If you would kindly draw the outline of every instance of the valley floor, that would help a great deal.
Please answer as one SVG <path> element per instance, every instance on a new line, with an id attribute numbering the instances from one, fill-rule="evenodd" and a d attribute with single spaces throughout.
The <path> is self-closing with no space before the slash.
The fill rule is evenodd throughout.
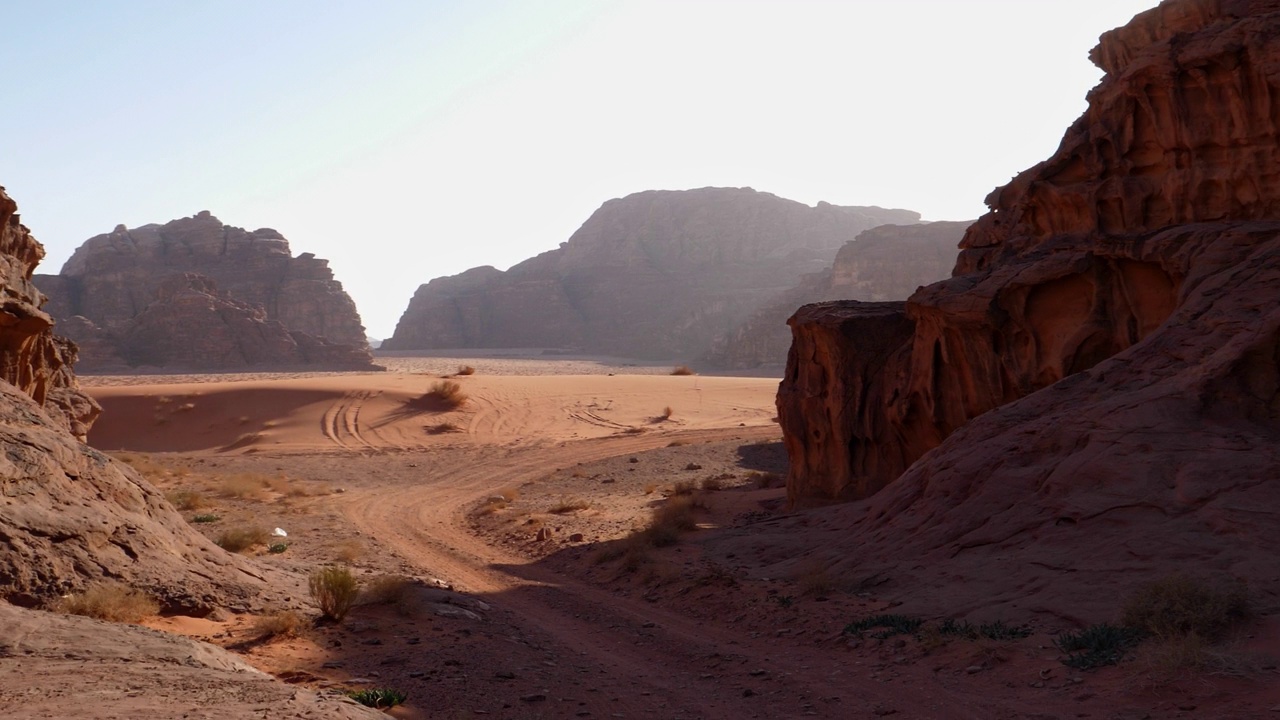
<path id="1" fill-rule="evenodd" d="M 774 523 L 785 514 L 784 461 L 773 403 L 777 380 L 649 374 L 512 375 L 482 360 L 464 361 L 478 372 L 449 379 L 467 399 L 452 409 L 427 397 L 447 370 L 354 375 L 154 378 L 158 383 L 87 379 L 105 411 L 89 442 L 126 460 L 189 508 L 182 513 L 210 537 L 252 526 L 285 531 L 274 554 L 262 543 L 246 551 L 298 578 L 286 608 L 260 608 L 259 616 L 290 608 L 315 618 L 304 580 L 315 569 L 335 562 L 352 567 L 367 584 L 396 589 L 353 609 L 342 623 L 309 626 L 295 638 L 261 639 L 251 630 L 255 617 L 157 618 L 147 624 L 228 647 L 283 681 L 320 691 L 390 686 L 407 692 L 408 702 L 389 713 L 404 718 L 875 718 L 1071 718 L 1276 717 L 1275 665 L 1262 662 L 1226 675 L 1171 675 L 1142 660 L 1090 673 L 1064 667 L 1050 635 L 1061 628 L 1042 618 L 1008 618 L 1032 629 L 1029 638 L 966 641 L 927 634 L 884 637 L 844 632 L 849 622 L 894 610 L 876 597 L 874 584 L 852 585 L 815 567 L 767 578 L 756 569 L 795 550 L 772 547 L 774 558 L 740 557 L 710 542 Z M 688 523 L 664 541 L 645 533 L 656 513 L 674 504 L 686 507 Z M 1256 630 L 1275 648 L 1280 631 L 1272 622 Z M 397 575 L 414 579 L 406 588 L 384 579 Z"/>

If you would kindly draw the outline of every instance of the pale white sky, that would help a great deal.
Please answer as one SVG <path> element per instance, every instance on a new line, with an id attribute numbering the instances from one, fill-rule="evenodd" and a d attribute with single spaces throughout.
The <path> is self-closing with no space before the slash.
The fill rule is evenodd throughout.
<path id="1" fill-rule="evenodd" d="M 0 47 L 7 102 L 0 119 L 0 179 L 49 253 L 41 271 L 56 272 L 78 244 L 121 223 L 133 227 L 210 210 L 228 225 L 281 230 L 295 251 L 324 256 L 352 295 L 372 336 L 387 338 L 419 283 L 479 265 L 505 267 L 562 243 L 603 201 L 642 190 L 744 185 L 796 200 L 911 208 L 932 220 L 976 218 L 989 191 L 1051 153 L 1101 74 L 1086 58 L 1098 35 L 1156 4 L 1154 0 L 535 0 L 440 1 L 172 0 L 44 0 L 5 10 L 5 41 Z"/>

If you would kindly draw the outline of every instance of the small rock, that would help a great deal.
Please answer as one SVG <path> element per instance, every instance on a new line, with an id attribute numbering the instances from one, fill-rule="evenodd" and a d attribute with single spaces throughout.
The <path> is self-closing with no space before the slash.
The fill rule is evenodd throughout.
<path id="1" fill-rule="evenodd" d="M 536 535 L 536 541 L 543 542 L 549 540 L 551 537 L 552 531 L 548 528 L 543 527 L 539 529 Z"/>
<path id="2" fill-rule="evenodd" d="M 520 696 L 520 700 L 524 702 L 529 703 L 545 701 L 547 697 L 545 693 L 533 693 L 531 694 Z"/>
<path id="3" fill-rule="evenodd" d="M 747 688 L 742 691 L 742 697 L 751 697 L 755 695 L 755 691 L 749 688 Z"/>
<path id="4" fill-rule="evenodd" d="M 642 624 L 642 628 L 646 628 L 647 629 L 656 627 L 656 623 L 651 621 Z"/>
<path id="5" fill-rule="evenodd" d="M 501 679 L 515 679 L 516 676 L 514 672 L 504 670 L 495 672 L 495 677 Z"/>
<path id="6" fill-rule="evenodd" d="M 750 671 L 750 675 L 754 677 L 758 677 L 766 675 L 768 671 L 763 669 L 757 669 Z"/>
<path id="7" fill-rule="evenodd" d="M 584 542 L 584 535 L 581 533 L 574 533 L 569 536 L 569 542 Z"/>
<path id="8" fill-rule="evenodd" d="M 382 640 L 378 638 L 370 638 L 363 641 L 362 640 L 362 644 L 367 645 L 375 646 L 376 645 L 382 645 Z"/>
<path id="9" fill-rule="evenodd" d="M 633 464 L 638 463 L 639 463 L 639 459 L 638 458 L 633 456 L 628 459 L 628 462 Z"/>
<path id="10" fill-rule="evenodd" d="M 686 465 L 685 470 L 688 471 L 694 471 L 703 469 L 702 465 L 691 462 Z"/>
<path id="11" fill-rule="evenodd" d="M 969 674 L 975 674 L 982 671 L 984 668 L 979 665 L 973 665 L 965 668 L 965 672 Z"/>
<path id="12" fill-rule="evenodd" d="M 878 707 L 873 710 L 873 714 L 877 716 L 886 716 L 896 714 L 898 710 L 890 708 Z"/>

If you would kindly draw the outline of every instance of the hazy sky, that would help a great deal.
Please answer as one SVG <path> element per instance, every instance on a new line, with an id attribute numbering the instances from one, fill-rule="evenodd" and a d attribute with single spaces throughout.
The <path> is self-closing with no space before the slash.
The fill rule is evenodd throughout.
<path id="1" fill-rule="evenodd" d="M 1098 35 L 1157 3 L 1153 0 L 519 0 L 501 1 L 143 0 L 6 2 L 0 57 L 6 96 L 0 119 L 0 179 L 49 253 L 41 271 L 55 273 L 80 243 L 121 223 L 133 228 L 209 210 L 229 225 L 282 231 L 295 251 L 324 256 L 354 298 L 371 335 L 387 338 L 419 283 L 479 265 L 506 267 L 566 240 L 604 200 L 648 189 L 748 186 L 807 203 L 866 204 L 915 209 L 931 220 L 976 218 L 989 191 L 1051 153 L 1101 74 L 1086 58 Z"/>

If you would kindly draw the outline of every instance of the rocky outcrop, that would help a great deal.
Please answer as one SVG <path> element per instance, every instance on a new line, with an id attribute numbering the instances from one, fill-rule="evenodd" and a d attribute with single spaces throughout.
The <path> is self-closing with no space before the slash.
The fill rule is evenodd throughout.
<path id="1" fill-rule="evenodd" d="M 565 244 L 503 272 L 487 266 L 421 285 L 383 349 L 539 347 L 648 358 L 693 358 L 707 350 L 712 339 L 738 324 L 770 298 L 794 284 L 802 275 L 823 270 L 839 247 L 870 227 L 892 222 L 918 222 L 918 213 L 869 207 L 809 206 L 749 189 L 709 188 L 679 192 L 649 191 L 606 202 Z"/>
<path id="2" fill-rule="evenodd" d="M 226 226 L 206 211 L 195 216 L 129 230 L 122 226 L 86 241 L 65 264 L 59 275 L 37 277 L 49 298 L 45 309 L 65 326 L 65 331 L 85 348 L 82 367 L 95 370 L 154 364 L 191 369 L 279 368 L 305 365 L 336 369 L 371 369 L 372 359 L 355 305 L 334 278 L 327 262 L 307 252 L 294 257 L 285 238 L 272 229 L 252 231 Z M 246 345 L 215 346 L 214 339 L 242 338 Z M 203 278 L 199 287 L 191 283 L 190 276 Z M 175 282 L 184 289 L 180 292 L 169 286 Z"/>
<path id="3" fill-rule="evenodd" d="M 0 289 L 4 290 L 0 298 L 0 380 L 9 383 L 50 413 L 52 419 L 82 440 L 100 410 L 95 402 L 79 390 L 71 368 L 78 356 L 75 345 L 52 334 L 52 318 L 40 308 L 43 297 L 33 282 L 33 270 L 44 256 L 44 249 L 20 222 L 15 202 L 0 187 Z"/>
<path id="4" fill-rule="evenodd" d="M 988 197 L 991 212 L 969 228 L 953 278 L 918 291 L 901 309 L 871 314 L 855 304 L 805 308 L 791 320 L 795 339 L 777 403 L 792 464 L 787 486 L 793 504 L 870 497 L 845 532 L 857 544 L 860 568 L 872 573 L 910 556 L 916 583 L 944 584 L 996 559 L 1014 571 L 976 583 L 988 603 L 1041 593 L 1059 608 L 1071 589 L 1049 586 L 1049 574 L 1080 571 L 1073 584 L 1090 589 L 1099 575 L 1126 571 L 1129 584 L 1162 572 L 1201 568 L 1248 578 L 1252 588 L 1274 598 L 1280 585 L 1263 567 L 1280 513 L 1274 478 L 1280 475 L 1280 309 L 1280 167 L 1277 163 L 1280 83 L 1280 1 L 1171 0 L 1105 36 L 1091 57 L 1108 73 L 1054 155 Z M 1074 601 L 1096 607 L 1102 600 L 1074 593 Z M 884 338 L 868 344 L 868 359 L 853 338 Z M 889 323 L 906 339 L 877 331 Z"/>
<path id="5" fill-rule="evenodd" d="M 161 496 L 130 469 L 79 442 L 98 412 L 98 405 L 78 391 L 70 364 L 75 354 L 74 346 L 52 335 L 52 319 L 38 308 L 39 293 L 31 283 L 32 271 L 45 252 L 18 221 L 15 204 L 0 189 L 0 285 L 5 303 L 0 314 L 0 499 L 0 599 L 31 606 L 55 598 L 96 579 L 115 578 L 152 592 L 167 608 L 198 612 L 222 604 L 242 604 L 259 589 L 260 580 L 249 566 L 194 532 Z"/>
<path id="6" fill-rule="evenodd" d="M 948 277 L 955 262 L 958 245 L 969 222 L 934 222 L 908 225 L 883 225 L 865 231 L 838 251 L 833 265 L 824 272 L 805 276 L 797 285 L 772 300 L 733 331 L 719 339 L 704 359 L 710 365 L 726 368 L 749 368 L 784 365 L 791 340 L 787 320 L 797 306 L 833 300 L 903 301 L 920 287 Z"/>

